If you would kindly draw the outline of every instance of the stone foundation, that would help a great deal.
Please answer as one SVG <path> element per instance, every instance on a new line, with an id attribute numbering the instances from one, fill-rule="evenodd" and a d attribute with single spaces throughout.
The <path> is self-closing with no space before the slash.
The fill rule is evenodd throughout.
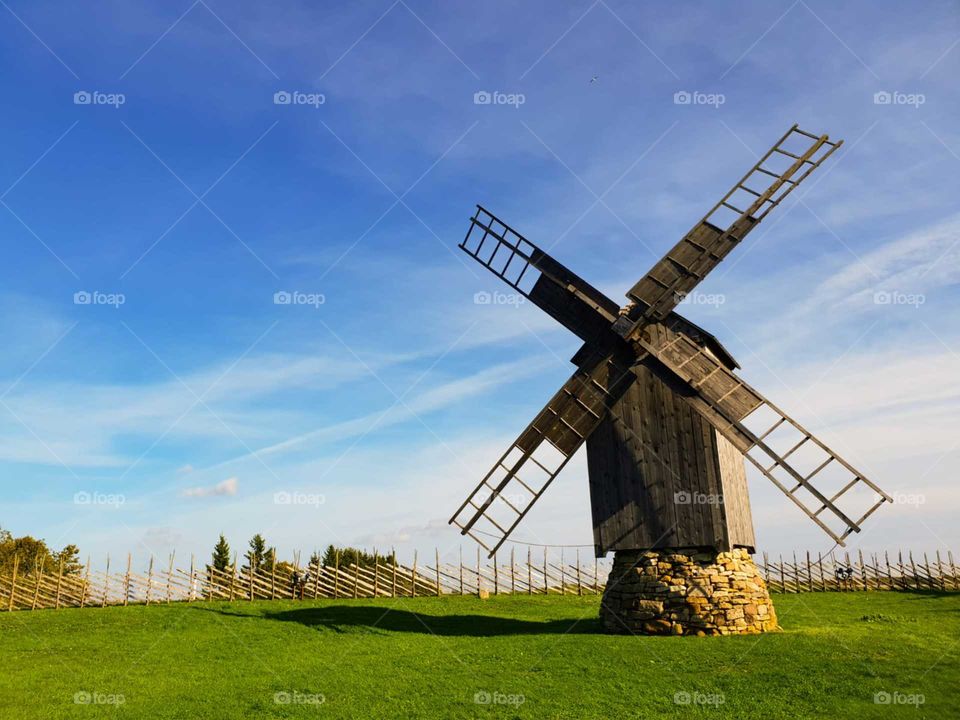
<path id="1" fill-rule="evenodd" d="M 602 600 L 600 615 L 604 628 L 607 632 L 666 635 L 721 635 L 761 633 L 778 629 L 775 612 L 764 581 L 748 552 L 741 548 L 729 552 L 665 550 L 656 551 L 622 550 L 615 553 L 614 563 Z"/>

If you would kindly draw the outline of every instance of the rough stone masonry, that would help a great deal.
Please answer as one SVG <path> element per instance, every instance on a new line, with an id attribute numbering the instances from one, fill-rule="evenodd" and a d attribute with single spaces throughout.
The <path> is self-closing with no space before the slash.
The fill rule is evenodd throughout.
<path id="1" fill-rule="evenodd" d="M 666 635 L 719 635 L 760 633 L 779 629 L 774 609 L 766 585 L 749 553 L 743 549 L 735 549 L 729 552 L 664 550 L 657 551 L 617 550 L 602 600 L 600 617 L 607 632 Z"/>

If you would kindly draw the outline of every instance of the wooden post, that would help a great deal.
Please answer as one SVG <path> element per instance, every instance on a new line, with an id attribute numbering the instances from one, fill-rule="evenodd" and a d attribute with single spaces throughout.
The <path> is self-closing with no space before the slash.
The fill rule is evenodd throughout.
<path id="1" fill-rule="evenodd" d="M 806 552 L 806 561 L 807 577 L 808 591 L 812 592 L 814 588 L 812 576 L 812 566 L 810 554 L 809 549 Z"/>
<path id="2" fill-rule="evenodd" d="M 89 589 L 90 565 L 90 557 L 88 554 L 88 560 L 86 566 L 85 576 L 81 591 L 81 596 L 80 607 L 83 608 L 85 604 L 87 593 Z"/>
<path id="3" fill-rule="evenodd" d="M 889 555 L 887 551 L 884 552 L 889 588 L 889 590 L 894 590 L 895 586 L 893 578 L 889 559 Z"/>
<path id="4" fill-rule="evenodd" d="M 36 610 L 39 599 L 40 588 L 43 575 L 44 565 L 46 554 L 41 557 L 40 553 L 38 552 L 35 558 L 35 564 L 34 568 L 36 575 L 36 582 L 31 606 L 31 610 Z"/>
<path id="5" fill-rule="evenodd" d="M 339 599 L 339 583 L 340 575 L 339 571 L 340 557 L 340 551 L 336 549 L 335 554 L 335 563 L 334 568 L 335 572 L 334 585 L 334 599 Z"/>
<path id="6" fill-rule="evenodd" d="M 416 573 L 417 571 L 418 553 L 415 549 L 412 570 L 412 585 L 411 596 L 416 598 Z"/>
<path id="7" fill-rule="evenodd" d="M 19 554 L 14 554 L 14 563 L 12 573 L 10 597 L 8 603 L 8 612 L 12 612 L 14 607 L 15 599 L 15 593 L 17 577 L 19 565 Z"/>
<path id="8" fill-rule="evenodd" d="M 561 577 L 560 594 L 562 595 L 566 594 L 565 569 L 564 549 L 561 545 L 561 561 L 560 565 L 561 573 Z"/>
<path id="9" fill-rule="evenodd" d="M 276 600 L 276 553 L 274 550 L 271 554 L 271 600 Z"/>
<path id="10" fill-rule="evenodd" d="M 255 596 L 254 586 L 255 566 L 256 557 L 251 556 L 249 559 L 248 570 L 248 597 L 249 601 L 253 601 Z"/>
<path id="11" fill-rule="evenodd" d="M 105 577 L 104 590 L 101 607 L 105 607 L 107 602 L 110 574 L 109 572 L 110 568 L 110 556 L 108 553 L 106 561 L 106 568 Z"/>
<path id="12" fill-rule="evenodd" d="M 547 569 L 547 555 L 548 549 L 545 545 L 544 550 L 544 559 L 543 563 L 544 581 L 544 594 L 547 595 L 549 594 L 548 580 Z"/>
<path id="13" fill-rule="evenodd" d="M 820 581 L 821 591 L 826 591 L 826 581 L 823 569 L 822 557 L 822 553 L 818 553 L 818 570 Z"/>
<path id="14" fill-rule="evenodd" d="M 124 594 L 123 607 L 128 605 L 130 582 L 132 557 L 130 553 L 128 553 L 128 559 L 127 568 L 125 576 L 124 587 Z"/>
<path id="15" fill-rule="evenodd" d="M 498 595 L 499 588 L 499 584 L 498 563 L 497 556 L 495 553 L 493 558 L 494 578 L 494 595 Z"/>
<path id="16" fill-rule="evenodd" d="M 353 594 L 353 598 L 356 599 L 359 597 L 359 580 L 360 558 L 359 552 L 358 550 L 355 560 L 354 583 Z"/>
<path id="17" fill-rule="evenodd" d="M 578 596 L 582 596 L 582 582 L 580 564 L 580 555 L 579 548 L 577 548 L 576 553 L 577 575 L 577 592 Z"/>
<path id="18" fill-rule="evenodd" d="M 317 559 L 315 571 L 314 592 L 314 599 L 317 599 L 319 597 L 320 589 L 320 575 L 323 568 L 321 564 L 321 559 L 317 553 Z M 316 549 L 315 552 L 316 555 Z"/>
<path id="19" fill-rule="evenodd" d="M 954 589 L 960 589 L 960 579 L 958 576 L 953 557 L 952 550 L 947 551 L 948 556 L 948 560 L 951 572 L 951 577 Z"/>
<path id="20" fill-rule="evenodd" d="M 462 597 L 464 593 L 463 566 L 462 544 L 459 550 L 459 592 Z"/>
<path id="21" fill-rule="evenodd" d="M 515 594 L 515 546 L 511 545 L 511 595 Z"/>
<path id="22" fill-rule="evenodd" d="M 919 590 L 922 589 L 919 577 L 911 550 L 908 555 L 915 584 L 915 589 Z"/>
<path id="23" fill-rule="evenodd" d="M 779 557 L 779 566 L 782 592 L 786 593 L 787 591 L 784 569 L 782 554 Z"/>
<path id="24" fill-rule="evenodd" d="M 61 602 L 61 596 L 64 562 L 64 560 L 62 553 L 60 558 L 56 588 L 55 609 L 59 609 Z"/>
<path id="25" fill-rule="evenodd" d="M 379 582 L 379 558 L 378 551 L 375 547 L 374 553 L 374 557 L 375 565 L 374 570 L 374 574 L 373 595 L 375 599 L 378 596 Z"/>
<path id="26" fill-rule="evenodd" d="M 173 551 L 170 556 L 170 560 L 168 568 L 167 576 L 166 593 L 166 602 L 168 605 L 171 601 L 171 585 L 174 566 L 175 556 L 175 551 Z"/>
<path id="27" fill-rule="evenodd" d="M 391 594 L 393 598 L 397 598 L 397 561 L 395 548 L 392 548 L 392 583 Z"/>
<path id="28" fill-rule="evenodd" d="M 594 553 L 595 573 L 594 576 L 594 588 L 595 594 L 600 594 L 599 583 L 599 570 L 598 559 L 596 556 L 596 550 Z"/>
<path id="29" fill-rule="evenodd" d="M 438 598 L 442 595 L 441 588 L 440 561 L 438 548 L 435 547 L 435 558 L 436 580 L 436 592 Z"/>
<path id="30" fill-rule="evenodd" d="M 190 573 L 190 577 L 188 593 L 188 603 L 194 601 L 195 597 L 195 557 L 192 553 L 191 558 Z"/>
<path id="31" fill-rule="evenodd" d="M 477 594 L 479 598 L 482 589 L 481 580 L 481 576 L 480 572 L 481 568 L 480 552 L 480 548 L 477 546 L 477 561 L 476 565 L 477 583 Z"/>
<path id="32" fill-rule="evenodd" d="M 146 592 L 146 605 L 150 604 L 151 597 L 152 583 L 152 579 L 154 563 L 154 558 L 151 553 L 149 564 L 148 576 L 148 580 Z"/>
<path id="33" fill-rule="evenodd" d="M 229 599 L 232 603 L 235 597 L 235 587 L 236 573 L 238 557 L 237 553 L 235 552 L 234 560 L 231 569 L 230 585 L 229 594 Z"/>
<path id="34" fill-rule="evenodd" d="M 527 580 L 528 594 L 529 595 L 533 593 L 532 576 L 532 558 L 531 549 L 528 545 L 528 556 L 527 560 L 528 576 Z"/>

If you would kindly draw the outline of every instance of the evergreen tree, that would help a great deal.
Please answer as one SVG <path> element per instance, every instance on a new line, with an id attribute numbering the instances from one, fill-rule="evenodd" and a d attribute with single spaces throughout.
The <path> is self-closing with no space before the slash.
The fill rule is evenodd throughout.
<path id="1" fill-rule="evenodd" d="M 215 546 L 212 557 L 212 565 L 214 569 L 225 572 L 230 570 L 231 566 L 231 554 L 230 547 L 224 535 L 220 534 L 219 539 Z"/>
<path id="2" fill-rule="evenodd" d="M 268 552 L 266 540 L 261 534 L 257 533 L 249 542 L 249 549 L 245 555 L 247 562 L 247 569 L 251 568 L 255 571 L 265 569 L 268 562 Z"/>

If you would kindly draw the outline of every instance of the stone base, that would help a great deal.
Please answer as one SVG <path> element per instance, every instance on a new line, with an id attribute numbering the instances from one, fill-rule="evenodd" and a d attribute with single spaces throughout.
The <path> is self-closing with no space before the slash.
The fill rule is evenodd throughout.
<path id="1" fill-rule="evenodd" d="M 617 551 L 601 604 L 600 617 L 606 632 L 667 635 L 720 635 L 760 633 L 779 629 L 774 609 L 764 581 L 748 552 L 741 548 L 729 552 L 664 550 L 654 551 L 626 550 Z"/>

